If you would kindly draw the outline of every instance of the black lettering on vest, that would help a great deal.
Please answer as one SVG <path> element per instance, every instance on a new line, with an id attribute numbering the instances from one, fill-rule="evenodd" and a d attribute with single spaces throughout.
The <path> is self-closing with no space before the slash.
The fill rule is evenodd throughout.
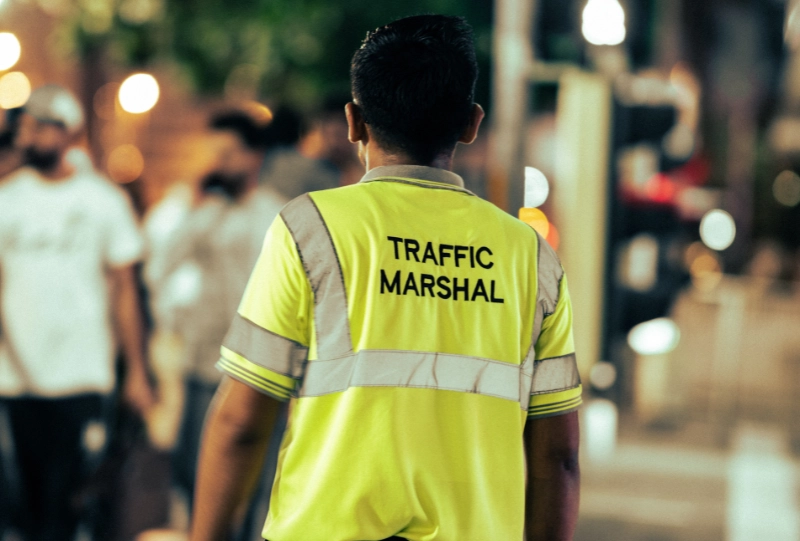
<path id="1" fill-rule="evenodd" d="M 385 288 L 390 293 L 400 294 L 400 277 L 401 273 L 399 270 L 395 272 L 394 277 L 390 283 L 385 271 L 381 268 L 381 294 L 385 294 Z"/>
<path id="2" fill-rule="evenodd" d="M 458 300 L 458 293 L 463 291 L 464 296 L 464 300 L 469 300 L 469 279 L 464 279 L 464 285 L 459 287 L 458 285 L 459 279 L 457 278 L 453 278 L 453 300 Z"/>
<path id="3" fill-rule="evenodd" d="M 437 285 L 440 290 L 437 294 L 439 298 L 444 299 L 449 299 L 451 296 L 451 290 L 449 286 L 451 280 L 446 276 L 441 276 L 437 278 Z"/>
<path id="4" fill-rule="evenodd" d="M 482 279 L 478 279 L 474 290 L 471 299 L 474 302 L 478 296 L 483 297 L 486 302 L 490 302 Z"/>
<path id="5" fill-rule="evenodd" d="M 422 263 L 426 263 L 430 259 L 432 259 L 434 264 L 438 265 L 434 250 L 431 242 L 427 242 L 423 256 Z"/>
<path id="6" fill-rule="evenodd" d="M 434 297 L 433 288 L 435 284 L 435 276 L 428 274 L 421 274 L 420 279 L 420 284 L 421 296 L 425 297 L 425 290 L 427 289 L 431 297 Z"/>
<path id="7" fill-rule="evenodd" d="M 445 258 L 452 257 L 452 254 L 447 251 L 453 249 L 453 245 L 443 244 L 439 244 L 439 261 L 441 266 L 445 266 Z"/>
<path id="8" fill-rule="evenodd" d="M 397 261 L 399 258 L 399 248 L 398 244 L 403 241 L 403 239 L 398 237 L 388 236 L 387 239 L 393 242 L 394 246 L 394 256 Z"/>
<path id="9" fill-rule="evenodd" d="M 409 272 L 403 291 L 403 295 L 407 294 L 409 290 L 413 290 L 416 296 L 420 296 L 419 291 L 417 287 L 413 272 Z"/>
<path id="10" fill-rule="evenodd" d="M 484 263 L 481 258 L 481 254 L 486 251 L 490 256 L 493 255 L 491 250 L 486 247 L 480 247 L 476 253 L 476 259 L 478 263 L 482 268 L 486 269 L 490 269 L 493 267 L 494 263 L 490 261 L 488 264 Z"/>
<path id="11" fill-rule="evenodd" d="M 464 246 L 456 245 L 454 248 L 454 259 L 456 267 L 460 267 L 459 262 L 462 259 L 466 259 L 466 253 L 461 254 L 462 250 L 464 252 L 468 252 L 468 247 Z"/>
<path id="12" fill-rule="evenodd" d="M 490 294 L 491 298 L 490 302 L 495 303 L 504 303 L 504 299 L 500 298 L 496 298 L 495 293 L 495 280 L 491 280 L 490 287 Z"/>
<path id="13" fill-rule="evenodd" d="M 472 246 L 469 247 L 470 261 L 470 266 L 471 268 L 475 268 L 474 251 L 474 247 Z"/>
<path id="14" fill-rule="evenodd" d="M 419 249 L 420 248 L 419 244 L 416 240 L 412 239 L 404 239 L 406 258 L 407 261 L 410 261 L 410 254 L 413 254 L 415 262 L 420 262 L 418 255 Z"/>

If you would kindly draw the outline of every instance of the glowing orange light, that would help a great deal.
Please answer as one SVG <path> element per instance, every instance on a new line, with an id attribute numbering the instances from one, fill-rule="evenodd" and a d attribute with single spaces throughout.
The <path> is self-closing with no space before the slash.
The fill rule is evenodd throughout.
<path id="1" fill-rule="evenodd" d="M 551 222 L 549 225 L 549 230 L 547 236 L 545 237 L 548 242 L 554 250 L 558 250 L 560 243 L 560 235 L 558 231 L 554 225 Z"/>
<path id="2" fill-rule="evenodd" d="M 540 209 L 524 207 L 519 210 L 519 219 L 532 227 L 541 235 L 546 238 L 549 235 L 550 225 L 548 218 Z"/>
<path id="3" fill-rule="evenodd" d="M 118 147 L 113 150 L 108 157 L 107 168 L 109 174 L 114 181 L 118 183 L 127 183 L 136 180 L 141 174 L 144 168 L 144 159 L 139 149 L 135 145 L 126 144 Z"/>

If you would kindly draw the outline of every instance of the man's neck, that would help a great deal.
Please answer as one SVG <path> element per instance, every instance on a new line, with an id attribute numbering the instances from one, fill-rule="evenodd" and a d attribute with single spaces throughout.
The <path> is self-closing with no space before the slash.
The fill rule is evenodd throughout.
<path id="1" fill-rule="evenodd" d="M 414 165 L 438 168 L 452 171 L 453 153 L 443 153 L 438 155 L 431 161 L 427 163 L 422 163 L 403 154 L 393 153 L 386 152 L 379 148 L 371 147 L 364 154 L 364 160 L 367 172 L 377 167 L 393 165 Z"/>

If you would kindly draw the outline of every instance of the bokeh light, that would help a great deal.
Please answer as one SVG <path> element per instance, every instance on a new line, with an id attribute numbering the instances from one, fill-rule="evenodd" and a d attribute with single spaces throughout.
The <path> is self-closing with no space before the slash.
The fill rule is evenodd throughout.
<path id="1" fill-rule="evenodd" d="M 158 83 L 152 75 L 144 73 L 140 73 L 129 76 L 122 84 L 119 90 L 119 99 L 121 107 L 127 112 L 137 114 L 146 112 L 152 109 L 159 99 L 160 91 Z"/>
<path id="2" fill-rule="evenodd" d="M 27 76 L 21 72 L 11 72 L 0 77 L 0 107 L 7 109 L 11 109 L 24 106 L 27 102 L 31 94 L 31 84 Z"/>
<path id="3" fill-rule="evenodd" d="M 525 181 L 524 206 L 528 208 L 533 208 L 541 206 L 546 201 L 549 194 L 549 183 L 543 172 L 533 167 L 525 167 Z"/>
<path id="4" fill-rule="evenodd" d="M 589 43 L 596 45 L 618 45 L 625 40 L 626 34 L 624 10 L 617 0 L 589 0 L 582 14 L 582 31 L 585 38 Z"/>
<path id="5" fill-rule="evenodd" d="M 532 227 L 543 237 L 547 238 L 549 233 L 550 225 L 548 218 L 539 208 L 530 208 L 526 207 L 520 209 L 519 217 L 521 221 L 525 222 Z"/>
<path id="6" fill-rule="evenodd" d="M 724 210 L 715 209 L 708 212 L 701 221 L 700 228 L 700 235 L 703 243 L 711 249 L 719 251 L 724 250 L 732 244 L 736 235 L 736 226 L 732 216 Z"/>
<path id="7" fill-rule="evenodd" d="M 264 126 L 272 122 L 273 116 L 272 111 L 265 105 L 259 102 L 250 100 L 246 102 L 243 106 L 244 111 L 248 113 L 257 124 Z"/>
<path id="8" fill-rule="evenodd" d="M 114 149 L 109 155 L 107 163 L 107 169 L 108 173 L 113 180 L 118 183 L 127 183 L 136 180 L 141 174 L 144 168 L 144 159 L 140 151 L 136 146 L 129 144 L 124 144 Z"/>
<path id="9" fill-rule="evenodd" d="M 3 32 L 0 35 L 0 70 L 7 70 L 14 66 L 18 61 L 21 55 L 21 46 L 17 37 L 13 33 Z"/>
<path id="10" fill-rule="evenodd" d="M 722 266 L 716 254 L 712 252 L 707 252 L 696 257 L 689 268 L 689 271 L 694 287 L 702 291 L 710 291 L 716 288 L 720 283 L 722 279 Z"/>
<path id="11" fill-rule="evenodd" d="M 777 202 L 786 207 L 793 207 L 800 203 L 800 176 L 795 172 L 787 170 L 779 174 L 776 178 L 773 184 L 773 194 Z"/>
<path id="12" fill-rule="evenodd" d="M 668 318 L 659 318 L 641 323 L 632 328 L 628 335 L 628 344 L 635 352 L 641 355 L 658 355 L 667 353 L 673 350 L 679 342 L 680 338 L 680 332 L 675 322 Z"/>
<path id="13" fill-rule="evenodd" d="M 602 391 L 610 389 L 616 381 L 617 377 L 617 372 L 616 368 L 612 363 L 600 361 L 593 365 L 590 371 L 589 379 L 593 387 Z"/>
<path id="14" fill-rule="evenodd" d="M 545 238 L 554 250 L 558 250 L 560 243 L 560 234 L 557 228 L 551 223 L 549 223 L 548 228 L 548 233 Z"/>

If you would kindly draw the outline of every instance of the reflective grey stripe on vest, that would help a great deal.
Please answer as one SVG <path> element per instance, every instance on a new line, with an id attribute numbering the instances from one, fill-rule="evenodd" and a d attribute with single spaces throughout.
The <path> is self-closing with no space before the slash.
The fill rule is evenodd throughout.
<path id="1" fill-rule="evenodd" d="M 518 402 L 521 398 L 517 392 L 520 376 L 520 366 L 495 360 L 460 355 L 424 352 L 389 350 L 362 350 L 357 353 L 333 360 L 313 360 L 307 363 L 300 396 L 316 396 L 343 391 L 351 387 L 385 386 L 419 388 L 429 388 L 479 394 Z M 524 409 L 528 407 L 529 395 L 526 391 Z"/>
<path id="2" fill-rule="evenodd" d="M 308 349 L 300 344 L 265 329 L 237 313 L 223 342 L 223 346 L 235 353 L 260 366 L 292 378 L 299 379 L 302 375 Z"/>
<path id="3" fill-rule="evenodd" d="M 569 389 L 577 386 L 580 382 L 573 354 L 562 357 L 537 361 L 535 359 L 535 345 L 540 335 L 544 319 L 555 311 L 558 302 L 560 285 L 564 273 L 559 258 L 551 247 L 537 231 L 538 248 L 537 253 L 537 294 L 534 317 L 534 325 L 530 347 L 522 366 L 522 376 L 520 382 L 520 399 L 526 410 L 529 396 L 525 397 L 523 393 L 528 395 Z"/>
<path id="4" fill-rule="evenodd" d="M 310 283 L 314 298 L 314 318 L 316 333 L 318 358 L 323 359 L 337 358 L 353 352 L 348 316 L 346 291 L 342 272 L 333 242 L 326 225 L 317 207 L 309 195 L 305 194 L 290 202 L 281 212 L 281 216 L 296 244 L 300 258 Z"/>
<path id="5" fill-rule="evenodd" d="M 534 368 L 532 384 L 530 390 L 530 394 L 539 394 L 556 392 L 575 388 L 580 382 L 576 361 L 575 354 L 571 354 L 564 356 L 536 361 L 534 363 Z"/>

